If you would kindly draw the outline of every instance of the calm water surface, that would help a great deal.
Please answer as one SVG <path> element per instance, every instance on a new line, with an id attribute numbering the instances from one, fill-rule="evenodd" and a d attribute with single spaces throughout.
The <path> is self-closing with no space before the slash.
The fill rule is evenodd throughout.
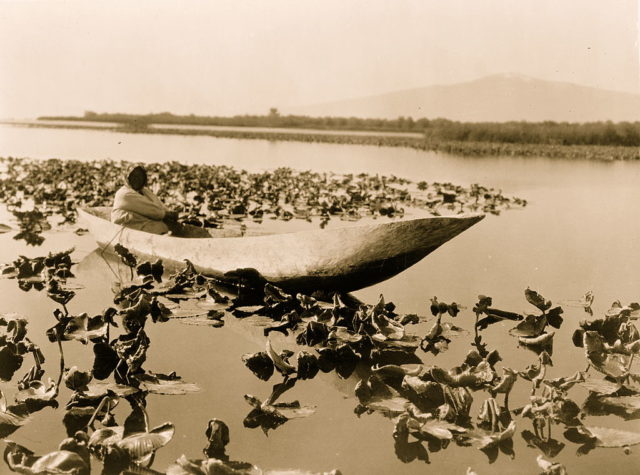
<path id="1" fill-rule="evenodd" d="M 173 160 L 191 163 L 225 164 L 256 171 L 283 166 L 341 173 L 363 172 L 402 176 L 417 181 L 446 181 L 466 185 L 477 182 L 529 200 L 526 209 L 507 211 L 500 216 L 490 216 L 399 276 L 355 294 L 372 304 L 381 293 L 398 305 L 398 312 L 428 314 L 428 300 L 433 296 L 467 306 L 454 322 L 471 333 L 453 341 L 449 351 L 436 357 L 418 352 L 425 363 L 448 367 L 456 365 L 470 348 L 473 317 L 471 309 L 479 294 L 491 295 L 497 308 L 515 311 L 533 311 L 522 294 L 528 285 L 556 303 L 579 298 L 589 289 L 595 293 L 594 313 L 600 317 L 618 298 L 623 304 L 640 300 L 640 190 L 640 163 L 609 163 L 528 158 L 468 158 L 395 148 L 220 139 L 181 136 L 126 134 L 98 131 L 33 129 L 0 125 L 0 155 L 42 158 L 132 160 L 146 162 Z M 233 459 L 246 460 L 265 468 L 299 468 L 317 471 L 339 468 L 346 474 L 448 472 L 464 474 L 468 466 L 480 473 L 539 473 L 535 460 L 539 450 L 527 447 L 520 433 L 532 429 L 531 422 L 518 419 L 514 461 L 502 454 L 491 466 L 480 450 L 454 446 L 430 455 L 430 466 L 418 461 L 403 465 L 394 454 L 392 421 L 378 414 L 356 416 L 353 411 L 358 402 L 353 392 L 358 377 L 341 380 L 333 372 L 300 383 L 280 399 L 318 406 L 316 414 L 308 418 L 289 421 L 266 437 L 260 430 L 243 428 L 242 421 L 250 410 L 242 395 L 250 393 L 264 400 L 271 392 L 271 382 L 260 381 L 245 368 L 239 356 L 265 348 L 261 329 L 227 316 L 227 324 L 221 329 L 184 325 L 177 321 L 148 326 L 152 343 L 145 368 L 166 373 L 173 371 L 203 388 L 199 393 L 175 397 L 150 395 L 146 401 L 152 426 L 171 420 L 177 428 L 173 441 L 157 453 L 154 469 L 163 470 L 183 453 L 192 458 L 201 457 L 207 420 L 216 416 L 230 426 L 231 440 L 227 451 Z M 12 261 L 18 254 L 34 256 L 75 246 L 77 280 L 86 287 L 70 304 L 70 311 L 94 314 L 111 304 L 113 276 L 96 253 L 93 238 L 60 231 L 48 233 L 43 247 L 33 249 L 13 240 L 11 232 L 0 236 L 0 262 Z M 44 330 L 53 324 L 53 304 L 42 294 L 20 292 L 14 281 L 0 280 L 1 312 L 19 312 L 29 318 L 29 336 L 46 351 L 48 375 L 57 375 L 56 348 L 45 339 Z M 565 464 L 570 473 L 635 473 L 640 465 L 637 446 L 626 456 L 621 449 L 597 449 L 582 458 L 575 455 L 578 446 L 564 439 L 561 427 L 555 426 L 553 436 L 567 445 L 554 460 Z M 565 322 L 555 337 L 553 361 L 548 377 L 568 375 L 586 366 L 582 349 L 573 346 L 570 334 L 586 315 L 582 309 L 565 305 Z M 50 452 L 65 435 L 61 421 L 63 410 L 46 409 L 34 415 L 33 421 L 9 437 L 38 453 Z M 484 332 L 484 341 L 501 352 L 504 364 L 520 371 L 537 360 L 535 354 L 517 346 L 517 341 L 506 333 L 512 324 L 496 324 Z M 68 364 L 91 369 L 92 348 L 72 341 L 64 346 Z M 639 422 L 610 417 L 588 417 L 588 424 L 640 431 Z M 530 383 L 519 380 L 510 398 L 512 408 L 526 404 Z M 275 347 L 297 350 L 294 340 L 273 333 Z M 472 416 L 488 394 L 476 392 Z M 587 394 L 574 388 L 569 395 L 580 404 Z M 424 334 L 424 325 L 408 329 Z M 125 404 L 121 404 L 120 418 L 126 416 Z M 60 401 L 64 403 L 68 394 L 63 391 Z"/>

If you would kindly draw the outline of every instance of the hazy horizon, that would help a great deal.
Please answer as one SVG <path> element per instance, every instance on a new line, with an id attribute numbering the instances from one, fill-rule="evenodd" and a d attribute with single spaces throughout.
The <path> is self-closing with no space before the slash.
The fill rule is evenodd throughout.
<path id="1" fill-rule="evenodd" d="M 433 1 L 353 1 L 301 2 L 287 1 L 209 2 L 189 1 L 93 2 L 57 1 L 0 2 L 0 117 L 34 117 L 44 115 L 82 115 L 85 111 L 135 113 L 171 112 L 177 114 L 215 115 L 264 114 L 271 106 L 284 110 L 302 106 L 430 86 L 469 82 L 489 75 L 511 73 L 549 81 L 566 82 L 589 87 L 640 94 L 640 61 L 638 45 L 638 0 L 623 0 L 607 6 L 598 1 L 569 1 L 558 4 L 550 0 L 513 2 L 506 0 L 437 2 Z"/>

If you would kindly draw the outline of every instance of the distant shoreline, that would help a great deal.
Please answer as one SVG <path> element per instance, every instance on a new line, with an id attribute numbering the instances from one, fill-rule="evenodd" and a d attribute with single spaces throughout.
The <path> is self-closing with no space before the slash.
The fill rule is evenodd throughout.
<path id="1" fill-rule="evenodd" d="M 132 124 L 96 125 L 80 124 L 91 120 L 75 119 L 79 124 L 57 124 L 38 122 L 0 122 L 4 124 L 24 127 L 95 130 L 126 133 L 177 135 L 254 140 L 283 141 L 290 141 L 312 143 L 328 143 L 344 145 L 358 145 L 411 148 L 416 150 L 429 151 L 472 157 L 499 156 L 526 157 L 539 157 L 569 159 L 585 159 L 606 161 L 623 160 L 640 160 L 640 148 L 631 146 L 539 144 L 445 140 L 437 140 L 415 136 L 416 134 L 383 135 L 374 131 L 362 131 L 358 133 L 349 133 L 345 131 L 321 131 L 321 133 L 296 132 L 266 131 L 253 131 L 237 129 L 221 130 L 193 129 L 184 127 L 174 128 L 166 124 L 159 128 Z"/>

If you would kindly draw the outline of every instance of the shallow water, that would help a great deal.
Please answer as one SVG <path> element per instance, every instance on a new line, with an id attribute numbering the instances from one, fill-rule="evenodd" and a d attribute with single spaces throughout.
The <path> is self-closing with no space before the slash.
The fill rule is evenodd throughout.
<path id="1" fill-rule="evenodd" d="M 455 301 L 467 307 L 454 322 L 471 332 L 451 342 L 449 351 L 436 357 L 418 351 L 424 362 L 448 368 L 456 364 L 469 349 L 474 320 L 471 309 L 479 294 L 491 295 L 497 308 L 521 312 L 533 310 L 524 299 L 524 289 L 531 286 L 556 304 L 580 298 L 588 290 L 595 292 L 594 314 L 600 317 L 618 298 L 623 304 L 640 300 L 640 219 L 635 204 L 640 202 L 640 163 L 573 161 L 527 158 L 466 158 L 405 149 L 161 135 L 126 134 L 100 131 L 32 129 L 0 125 L 0 156 L 23 156 L 43 158 L 136 160 L 144 162 L 176 160 L 192 163 L 227 164 L 256 171 L 283 166 L 321 171 L 392 174 L 418 181 L 449 181 L 460 184 L 479 183 L 528 200 L 528 207 L 490 216 L 408 270 L 381 284 L 356 292 L 361 299 L 372 304 L 381 292 L 396 304 L 399 312 L 427 314 L 429 298 L 436 296 L 443 301 Z M 199 393 L 182 396 L 148 396 L 148 410 L 152 426 L 172 420 L 177 432 L 170 444 L 158 452 L 153 468 L 163 470 L 182 453 L 193 459 L 201 456 L 207 420 L 216 416 L 230 426 L 231 440 L 226 452 L 234 459 L 246 460 L 265 468 L 299 468 L 317 471 L 338 468 L 345 473 L 419 473 L 427 469 L 419 460 L 405 465 L 395 457 L 392 434 L 393 423 L 379 414 L 357 416 L 352 412 L 358 402 L 353 392 L 357 376 L 342 381 L 332 372 L 298 384 L 280 399 L 318 406 L 316 415 L 288 422 L 266 436 L 258 429 L 243 428 L 242 421 L 251 408 L 242 400 L 245 393 L 264 399 L 270 394 L 272 382 L 258 381 L 242 363 L 239 356 L 265 348 L 261 330 L 248 322 L 228 318 L 222 329 L 185 325 L 178 321 L 148 327 L 152 343 L 146 368 L 158 372 L 175 372 L 203 388 Z M 94 250 L 96 245 L 90 236 L 77 237 L 69 231 L 49 232 L 42 248 L 28 248 L 12 239 L 12 233 L 0 235 L 0 262 L 12 261 L 19 253 L 34 256 L 75 246 L 76 277 L 85 287 L 70 304 L 71 312 L 97 313 L 111 303 L 113 274 Z M 502 454 L 492 466 L 478 449 L 452 446 L 430 456 L 430 470 L 464 473 L 469 466 L 479 473 L 539 473 L 535 458 L 539 451 L 528 447 L 519 433 L 532 428 L 530 422 L 518 419 L 514 461 Z M 47 341 L 43 331 L 54 323 L 50 314 L 55 306 L 45 295 L 19 291 L 14 280 L 0 280 L 1 312 L 19 312 L 29 318 L 29 336 L 46 351 L 48 374 L 57 375 L 56 347 Z M 575 456 L 578 446 L 564 439 L 561 426 L 554 426 L 554 437 L 567 445 L 554 460 L 565 464 L 570 473 L 600 473 L 605 465 L 608 473 L 631 473 L 640 465 L 638 446 L 625 456 L 622 449 L 596 449 L 586 456 Z M 571 374 L 586 367 L 583 350 L 572 345 L 571 335 L 578 321 L 587 317 L 582 309 L 564 304 L 564 324 L 555 337 L 551 378 Z M 47 453 L 64 437 L 63 410 L 47 408 L 35 414 L 33 421 L 9 437 L 38 453 Z M 521 370 L 536 361 L 536 354 L 517 346 L 517 341 L 506 333 L 512 322 L 491 326 L 483 335 L 490 348 L 498 348 L 506 366 Z M 71 341 L 65 345 L 66 364 L 91 369 L 92 348 Z M 609 417 L 588 417 L 589 424 L 640 431 L 638 422 Z M 512 408 L 527 403 L 529 383 L 519 380 L 510 398 Z M 297 350 L 294 340 L 274 333 L 274 346 Z M 586 394 L 575 388 L 569 395 L 580 404 Z M 477 391 L 472 415 L 487 395 Z M 408 329 L 424 334 L 425 324 Z M 115 414 L 125 417 L 124 403 Z M 58 399 L 64 404 L 68 391 Z"/>

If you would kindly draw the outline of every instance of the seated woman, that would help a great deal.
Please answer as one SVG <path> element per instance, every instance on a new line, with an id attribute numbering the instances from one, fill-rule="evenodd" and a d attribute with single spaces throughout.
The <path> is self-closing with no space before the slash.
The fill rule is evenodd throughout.
<path id="1" fill-rule="evenodd" d="M 164 234 L 178 227 L 177 220 L 178 214 L 164 206 L 157 196 L 146 187 L 148 181 L 146 169 L 141 166 L 135 166 L 126 177 L 126 183 L 116 193 L 111 214 L 111 222 L 130 228 L 156 234 Z"/>

